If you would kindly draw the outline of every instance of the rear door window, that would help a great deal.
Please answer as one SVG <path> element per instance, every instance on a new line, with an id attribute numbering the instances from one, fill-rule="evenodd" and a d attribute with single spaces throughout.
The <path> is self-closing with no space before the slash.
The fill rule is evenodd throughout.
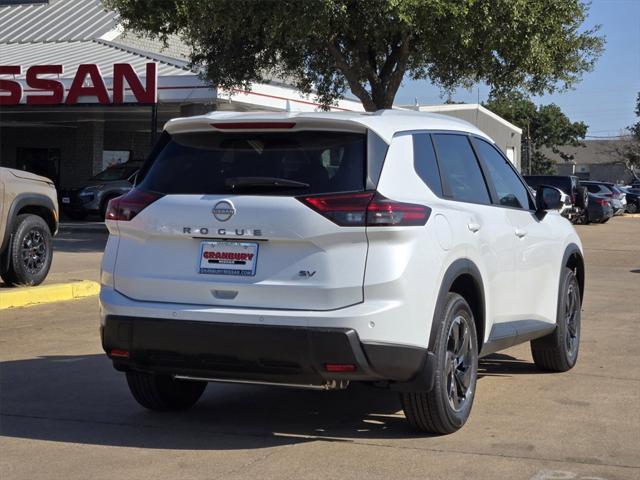
<path id="1" fill-rule="evenodd" d="M 485 141 L 480 139 L 474 139 L 474 143 L 477 149 L 478 153 L 485 163 L 488 175 L 497 195 L 496 203 L 503 206 L 526 209 L 530 208 L 529 196 L 526 188 L 512 168 L 509 161 L 499 153 L 497 149 L 492 145 Z"/>
<path id="2" fill-rule="evenodd" d="M 366 135 L 347 132 L 314 131 L 280 133 L 268 132 L 242 133 L 198 132 L 172 134 L 147 167 L 140 188 L 165 194 L 213 194 L 294 195 L 364 190 L 366 155 Z"/>
<path id="3" fill-rule="evenodd" d="M 434 134 L 433 138 L 438 156 L 438 161 L 443 178 L 445 195 L 456 200 L 484 204 L 491 204 L 489 193 L 481 170 L 467 136 L 452 134 Z"/>

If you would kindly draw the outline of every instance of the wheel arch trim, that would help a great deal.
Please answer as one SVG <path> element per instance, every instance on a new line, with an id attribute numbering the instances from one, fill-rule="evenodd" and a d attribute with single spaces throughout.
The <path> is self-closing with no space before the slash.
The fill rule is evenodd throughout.
<path id="1" fill-rule="evenodd" d="M 13 230 L 13 226 L 16 218 L 21 209 L 25 207 L 41 207 L 45 208 L 51 212 L 51 218 L 44 218 L 51 229 L 51 233 L 56 234 L 58 223 L 56 216 L 56 207 L 51 199 L 45 195 L 34 193 L 23 193 L 16 196 L 8 209 L 6 225 L 3 239 L 0 248 L 0 252 L 4 254 Z"/>
<path id="2" fill-rule="evenodd" d="M 576 270 L 576 275 L 580 289 L 581 303 L 584 301 L 585 287 L 585 265 L 582 251 L 578 245 L 574 243 L 571 243 L 565 248 L 560 269 L 559 280 L 558 295 L 560 295 L 560 289 L 562 288 L 562 284 L 561 280 L 564 267 L 575 268 Z M 572 261 L 572 257 L 576 259 Z"/>
<path id="3" fill-rule="evenodd" d="M 478 349 L 480 351 L 484 343 L 484 339 L 486 328 L 486 311 L 485 290 L 484 285 L 480 271 L 473 261 L 466 258 L 462 258 L 454 261 L 445 271 L 437 298 L 429 336 L 428 350 L 432 352 L 434 351 L 439 323 L 437 317 L 444 307 L 447 295 L 450 291 L 456 281 L 463 276 L 467 276 L 471 279 L 478 294 L 478 304 L 475 309 L 480 314 L 480 318 L 476 318 L 475 320 L 478 337 Z M 470 305 L 473 311 L 474 306 Z"/>

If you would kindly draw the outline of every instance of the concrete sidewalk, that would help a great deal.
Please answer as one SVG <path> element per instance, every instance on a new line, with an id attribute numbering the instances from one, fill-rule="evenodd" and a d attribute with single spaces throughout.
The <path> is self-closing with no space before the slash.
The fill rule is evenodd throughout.
<path id="1" fill-rule="evenodd" d="M 100 263 L 108 235 L 104 224 L 88 224 L 70 227 L 61 225 L 58 234 L 53 240 L 54 249 L 52 265 L 48 276 L 41 286 L 20 288 L 8 287 L 0 281 L 0 308 L 17 307 L 68 300 L 89 296 L 98 295 L 99 288 Z"/>

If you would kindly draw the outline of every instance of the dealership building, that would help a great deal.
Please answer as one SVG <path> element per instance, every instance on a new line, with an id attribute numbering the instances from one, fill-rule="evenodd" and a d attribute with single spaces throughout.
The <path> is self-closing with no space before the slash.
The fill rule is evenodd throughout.
<path id="1" fill-rule="evenodd" d="M 52 178 L 59 188 L 66 188 L 83 181 L 114 163 L 144 160 L 161 126 L 170 118 L 194 115 L 216 110 L 251 111 L 316 111 L 321 106 L 291 86 L 277 80 L 252 85 L 250 89 L 228 91 L 208 85 L 189 63 L 189 52 L 183 43 L 173 37 L 167 45 L 122 31 L 116 12 L 105 10 L 100 0 L 0 0 L 0 165 L 31 171 Z M 519 167 L 520 133 L 517 128 L 481 107 L 472 110 L 463 105 L 419 107 L 420 111 L 437 111 L 469 120 L 492 136 Z M 338 102 L 332 110 L 363 111 L 360 102 L 346 99 Z"/>

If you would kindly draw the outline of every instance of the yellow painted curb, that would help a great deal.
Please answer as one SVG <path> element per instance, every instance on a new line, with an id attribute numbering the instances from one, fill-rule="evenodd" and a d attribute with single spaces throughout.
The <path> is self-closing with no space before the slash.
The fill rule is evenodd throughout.
<path id="1" fill-rule="evenodd" d="M 66 283 L 45 285 L 34 287 L 4 288 L 0 289 L 0 310 L 10 308 L 63 301 L 98 295 L 100 290 L 100 285 L 96 282 L 85 280 Z"/>

